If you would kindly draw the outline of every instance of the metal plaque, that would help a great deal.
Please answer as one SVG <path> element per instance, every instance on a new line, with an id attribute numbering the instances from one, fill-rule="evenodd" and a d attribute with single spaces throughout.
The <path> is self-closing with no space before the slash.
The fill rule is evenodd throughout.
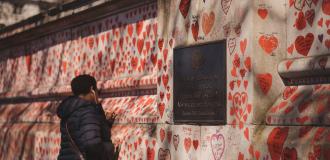
<path id="1" fill-rule="evenodd" d="M 173 101 L 174 105 L 174 122 L 177 123 L 200 124 L 226 124 L 226 40 L 200 45 L 174 49 L 174 97 Z"/>

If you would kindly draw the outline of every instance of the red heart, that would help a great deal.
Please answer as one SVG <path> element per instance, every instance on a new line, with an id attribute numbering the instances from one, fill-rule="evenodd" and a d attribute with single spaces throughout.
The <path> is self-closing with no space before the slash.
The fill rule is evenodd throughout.
<path id="1" fill-rule="evenodd" d="M 98 54 L 98 60 L 101 65 L 102 63 L 102 52 L 101 50 Z"/>
<path id="2" fill-rule="evenodd" d="M 172 132 L 173 131 L 168 131 L 167 134 L 167 138 L 169 144 L 171 142 Z"/>
<path id="3" fill-rule="evenodd" d="M 248 81 L 246 80 L 244 80 L 244 88 L 247 89 L 248 83 Z"/>
<path id="4" fill-rule="evenodd" d="M 322 18 L 318 21 L 318 25 L 321 27 L 323 27 L 323 18 Z"/>
<path id="5" fill-rule="evenodd" d="M 146 32 L 148 36 L 149 36 L 151 28 L 151 24 L 148 24 L 146 27 Z"/>
<path id="6" fill-rule="evenodd" d="M 162 51 L 164 40 L 163 39 L 159 39 L 158 42 L 158 46 L 160 51 Z"/>
<path id="7" fill-rule="evenodd" d="M 278 46 L 278 40 L 275 36 L 271 35 L 262 35 L 259 39 L 259 43 L 263 50 L 268 54 L 274 53 L 273 52 Z"/>
<path id="8" fill-rule="evenodd" d="M 247 128 L 245 128 L 244 133 L 245 138 L 248 140 L 249 140 L 249 129 Z"/>
<path id="9" fill-rule="evenodd" d="M 155 65 L 157 61 L 157 55 L 155 54 L 151 54 L 151 56 L 150 56 L 152 64 Z"/>
<path id="10" fill-rule="evenodd" d="M 323 0 L 322 5 L 322 10 L 324 14 L 329 15 L 330 15 L 330 0 Z"/>
<path id="11" fill-rule="evenodd" d="M 164 111 L 165 107 L 165 104 L 163 103 L 159 103 L 158 105 L 158 109 L 161 117 L 162 119 Z"/>
<path id="12" fill-rule="evenodd" d="M 232 61 L 234 67 L 237 68 L 241 67 L 240 66 L 240 59 L 237 53 L 234 55 L 233 63 Z"/>
<path id="13" fill-rule="evenodd" d="M 173 39 L 170 39 L 169 43 L 170 47 L 173 47 Z"/>
<path id="14" fill-rule="evenodd" d="M 163 53 L 164 61 L 165 63 L 167 61 L 168 49 L 164 49 Z"/>
<path id="15" fill-rule="evenodd" d="M 95 38 L 92 37 L 88 38 L 88 45 L 90 49 L 92 49 L 94 45 L 94 39 Z"/>
<path id="16" fill-rule="evenodd" d="M 249 71 L 251 71 L 251 58 L 249 57 L 247 57 L 244 62 L 245 66 L 248 70 Z"/>
<path id="17" fill-rule="evenodd" d="M 283 93 L 283 99 L 286 100 L 299 88 L 296 86 L 294 87 L 286 87 Z"/>
<path id="18" fill-rule="evenodd" d="M 114 70 L 115 64 L 115 60 L 110 60 L 110 67 L 113 72 Z"/>
<path id="19" fill-rule="evenodd" d="M 310 26 L 312 26 L 315 16 L 315 10 L 313 9 L 309 9 L 311 10 L 307 10 L 305 13 L 305 16 L 307 21 Z"/>
<path id="20" fill-rule="evenodd" d="M 159 93 L 161 100 L 163 100 L 164 96 L 164 92 L 159 91 L 161 92 Z"/>
<path id="21" fill-rule="evenodd" d="M 234 77 L 237 77 L 236 67 L 233 67 L 231 71 L 231 75 Z"/>
<path id="22" fill-rule="evenodd" d="M 31 61 L 31 55 L 27 55 L 26 57 L 25 55 L 25 59 L 27 67 L 28 73 L 30 73 L 32 64 Z"/>
<path id="23" fill-rule="evenodd" d="M 159 70 L 161 70 L 162 66 L 162 60 L 160 59 L 159 58 L 158 63 L 157 65 Z"/>
<path id="24" fill-rule="evenodd" d="M 231 90 L 233 90 L 234 89 L 235 81 L 231 81 L 229 84 Z"/>
<path id="25" fill-rule="evenodd" d="M 257 81 L 261 90 L 264 94 L 267 94 L 271 87 L 272 83 L 272 75 L 270 73 L 267 73 L 263 74 L 257 74 L 256 79 L 257 77 Z"/>
<path id="26" fill-rule="evenodd" d="M 119 41 L 120 49 L 122 50 L 123 49 L 124 39 L 125 38 L 120 38 Z"/>
<path id="27" fill-rule="evenodd" d="M 314 40 L 314 35 L 312 33 L 308 33 L 305 37 L 303 36 L 298 36 L 295 41 L 295 47 L 298 53 L 304 56 L 307 56 Z"/>
<path id="28" fill-rule="evenodd" d="M 167 93 L 166 95 L 168 102 L 170 99 L 170 93 Z"/>
<path id="29" fill-rule="evenodd" d="M 247 43 L 247 39 L 243 39 L 245 40 L 240 41 L 240 49 L 242 54 L 244 54 L 246 49 Z"/>
<path id="30" fill-rule="evenodd" d="M 185 138 L 184 141 L 184 146 L 187 153 L 189 152 L 191 145 L 191 138 Z"/>
<path id="31" fill-rule="evenodd" d="M 143 27 L 143 21 L 140 21 L 136 23 L 136 32 L 138 36 L 139 36 L 142 31 Z"/>
<path id="32" fill-rule="evenodd" d="M 325 41 L 325 45 L 328 49 L 329 51 L 330 47 L 330 39 L 326 39 Z"/>
<path id="33" fill-rule="evenodd" d="M 199 29 L 199 24 L 197 19 L 191 26 L 192 34 L 195 41 L 197 41 Z"/>
<path id="34" fill-rule="evenodd" d="M 148 146 L 147 151 L 147 160 L 154 160 L 155 154 L 155 150 L 153 148 L 149 148 Z"/>
<path id="35" fill-rule="evenodd" d="M 50 66 L 48 66 L 48 76 L 51 76 L 52 72 L 52 67 Z"/>
<path id="36" fill-rule="evenodd" d="M 137 57 L 133 57 L 132 59 L 131 57 L 131 65 L 134 70 L 136 70 L 138 65 L 138 58 Z"/>
<path id="37" fill-rule="evenodd" d="M 294 47 L 293 43 L 292 45 L 291 43 L 290 47 L 287 48 L 287 52 L 290 54 L 292 54 Z"/>
<path id="38" fill-rule="evenodd" d="M 66 72 L 67 64 L 66 60 L 65 62 L 64 60 L 62 63 L 62 67 L 64 74 Z"/>
<path id="39" fill-rule="evenodd" d="M 303 30 L 306 26 L 306 19 L 303 12 L 301 11 L 300 11 L 297 18 L 295 22 L 295 27 L 299 30 Z"/>
<path id="40" fill-rule="evenodd" d="M 138 39 L 137 44 L 137 48 L 139 53 L 141 54 L 144 44 L 144 39 Z"/>
<path id="41" fill-rule="evenodd" d="M 169 78 L 170 77 L 166 74 L 165 76 L 165 73 L 162 77 L 163 85 L 166 86 L 167 86 Z"/>
<path id="42" fill-rule="evenodd" d="M 127 27 L 127 31 L 130 37 L 132 37 L 133 31 L 133 25 L 131 24 L 130 23 Z"/>
<path id="43" fill-rule="evenodd" d="M 153 30 L 155 37 L 157 34 L 157 27 L 158 29 L 157 24 L 156 22 L 154 25 L 153 23 Z"/>
<path id="44" fill-rule="evenodd" d="M 245 77 L 246 69 L 242 68 L 244 69 L 240 69 L 240 74 L 243 79 Z"/>
<path id="45" fill-rule="evenodd" d="M 259 8 L 258 11 L 258 15 L 263 19 L 265 19 L 266 18 L 268 14 L 268 10 L 264 8 L 263 9 Z"/>
<path id="46" fill-rule="evenodd" d="M 284 142 L 286 141 L 289 132 L 289 128 L 287 127 L 282 127 L 284 128 L 279 127 L 275 127 L 270 133 L 267 140 L 267 144 L 268 148 L 271 158 L 271 159 L 275 160 L 279 160 L 281 157 L 281 156 L 283 149 Z"/>
<path id="47" fill-rule="evenodd" d="M 179 9 L 183 17 L 186 18 L 189 10 L 191 0 L 181 0 L 180 4 L 179 5 Z"/>
<path id="48" fill-rule="evenodd" d="M 210 14 L 204 13 L 203 12 L 202 21 L 202 28 L 205 35 L 207 35 L 211 30 L 213 26 L 215 19 L 215 15 L 213 11 L 212 10 Z"/>
<path id="49" fill-rule="evenodd" d="M 297 157 L 297 152 L 295 148 L 291 148 L 285 147 L 285 148 L 282 155 L 282 160 L 295 160 L 299 159 Z"/>
<path id="50" fill-rule="evenodd" d="M 197 150 L 199 143 L 199 141 L 197 140 L 193 140 L 193 146 L 195 150 Z"/>
<path id="51" fill-rule="evenodd" d="M 160 138 L 161 142 L 163 142 L 165 138 L 165 131 L 162 127 L 160 130 Z"/>
<path id="52" fill-rule="evenodd" d="M 221 0 L 221 3 L 222 9 L 225 15 L 227 15 L 228 11 L 229 11 L 232 0 Z"/>

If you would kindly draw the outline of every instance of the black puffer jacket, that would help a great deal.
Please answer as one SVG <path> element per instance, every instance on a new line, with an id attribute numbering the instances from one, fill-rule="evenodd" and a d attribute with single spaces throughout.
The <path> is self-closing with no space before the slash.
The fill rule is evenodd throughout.
<path id="1" fill-rule="evenodd" d="M 101 106 L 91 102 L 86 101 L 78 97 L 74 96 L 71 96 L 62 101 L 57 110 L 57 114 L 61 120 L 60 124 L 61 138 L 61 147 L 60 152 L 58 158 L 60 160 L 72 160 L 79 159 L 79 156 L 72 145 L 68 134 L 66 130 L 66 124 L 67 122 L 68 129 L 72 138 L 85 158 L 85 159 L 98 160 L 107 160 L 112 159 L 114 148 L 111 142 L 110 137 L 110 131 L 109 127 L 111 127 L 113 123 L 107 121 L 105 115 L 103 108 Z"/>

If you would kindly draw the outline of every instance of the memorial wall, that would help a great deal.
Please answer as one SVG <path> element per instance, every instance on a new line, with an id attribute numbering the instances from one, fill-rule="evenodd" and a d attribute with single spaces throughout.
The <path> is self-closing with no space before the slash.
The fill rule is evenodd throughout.
<path id="1" fill-rule="evenodd" d="M 330 0 L 162 0 L 158 0 L 127 8 L 110 14 L 83 24 L 78 23 L 73 27 L 63 29 L 59 26 L 53 26 L 60 30 L 35 39 L 0 50 L 0 159 L 56 159 L 60 144 L 59 121 L 56 115 L 56 108 L 60 100 L 70 92 L 69 82 L 74 76 L 85 73 L 95 76 L 102 91 L 102 104 L 107 115 L 119 114 L 111 131 L 113 143 L 121 146 L 120 159 L 127 160 L 141 159 L 154 160 L 239 160 L 254 159 L 258 160 L 303 159 L 309 160 L 320 159 L 330 159 L 330 118 L 330 87 L 328 78 L 330 65 L 328 61 L 330 45 Z"/>

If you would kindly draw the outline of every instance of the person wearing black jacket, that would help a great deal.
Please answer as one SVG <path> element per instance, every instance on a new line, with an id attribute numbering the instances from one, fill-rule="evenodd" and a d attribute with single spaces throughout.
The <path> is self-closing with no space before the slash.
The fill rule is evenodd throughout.
<path id="1" fill-rule="evenodd" d="M 98 160 L 115 160 L 116 158 L 115 148 L 110 139 L 111 135 L 110 129 L 113 123 L 114 117 L 109 120 L 107 120 L 103 109 L 98 100 L 98 92 L 95 78 L 89 75 L 81 75 L 74 78 L 71 82 L 71 88 L 74 95 L 68 97 L 61 102 L 57 110 L 57 114 L 60 119 L 61 145 L 60 151 L 58 156 L 58 160 L 73 160 L 77 159 Z"/>

